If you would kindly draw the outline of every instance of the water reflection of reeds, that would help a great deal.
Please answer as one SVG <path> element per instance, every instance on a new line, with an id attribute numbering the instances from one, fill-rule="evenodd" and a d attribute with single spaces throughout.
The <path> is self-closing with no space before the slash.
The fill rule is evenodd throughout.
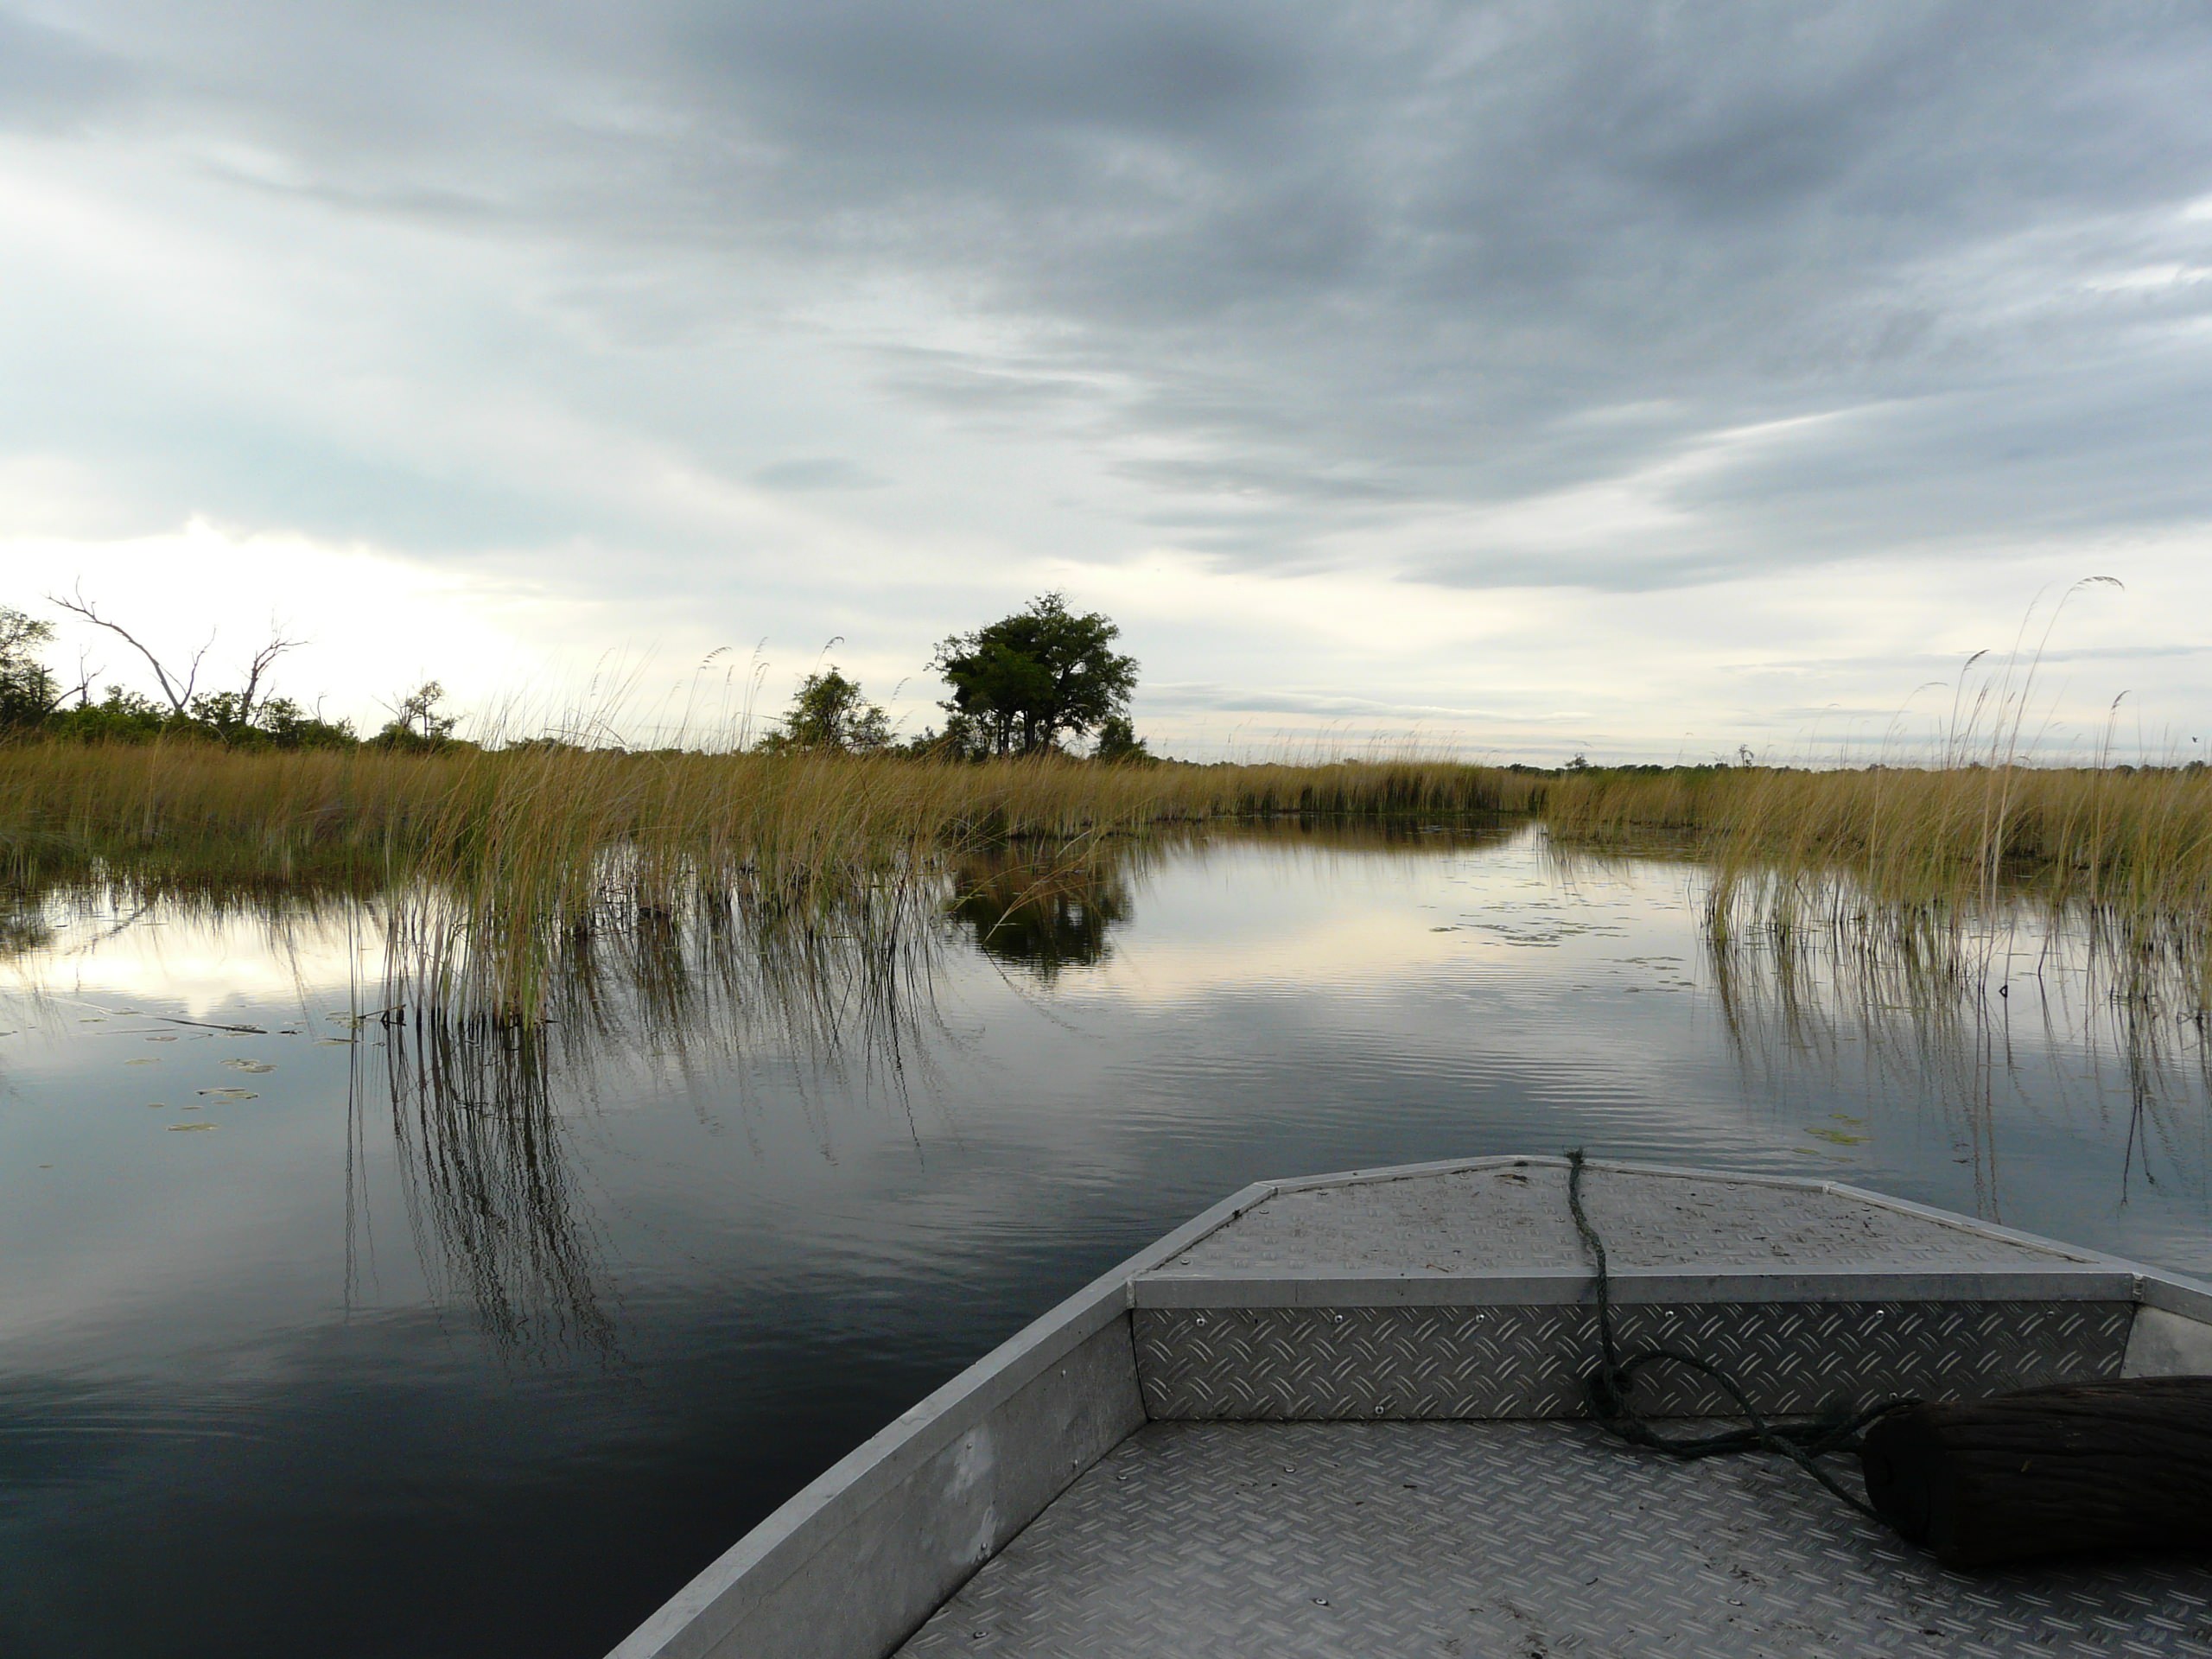
<path id="1" fill-rule="evenodd" d="M 1532 778 L 1494 768 L 1418 760 L 1232 766 L 1092 765 L 1058 756 L 969 764 L 823 752 L 632 753 L 551 743 L 417 753 L 380 749 L 261 753 L 179 743 L 124 747 L 0 745 L 0 883 L 27 889 L 63 881 L 153 890 L 291 891 L 302 885 L 393 896 L 414 995 L 451 1015 L 526 1022 L 545 1016 L 568 935 L 616 918 L 722 902 L 836 927 L 850 908 L 894 908 L 932 889 L 951 860 L 1006 839 L 1063 840 L 1232 817 L 1317 811 L 1392 813 L 1528 810 L 1541 792 Z"/>
<path id="2" fill-rule="evenodd" d="M 1147 870 L 1167 854 L 1204 857 L 1210 844 L 1294 846 L 1319 856 L 1384 849 L 1418 853 L 1507 834 L 1503 825 L 1401 825 L 1288 819 L 1221 836 L 1195 830 L 1145 836 L 1007 841 L 973 849 L 925 881 L 888 884 L 829 910 L 798 912 L 696 885 L 668 884 L 651 906 L 600 905 L 565 932 L 543 984 L 543 1017 L 532 1022 L 447 1013 L 423 977 L 419 939 L 443 925 L 409 909 L 440 901 L 419 892 L 381 907 L 385 975 L 364 997 L 374 1009 L 361 1034 L 385 1042 L 385 1083 L 416 1250 L 448 1299 L 469 1305 L 492 1339 L 521 1351 L 612 1351 L 613 1334 L 588 1206 L 578 1192 L 571 1128 L 611 1069 L 641 1066 L 722 1086 L 764 1057 L 817 1073 L 844 1097 L 880 1097 L 906 1110 L 911 1070 L 925 1065 L 938 1034 L 934 988 L 945 951 L 959 941 L 1043 979 L 1105 959 L 1113 931 L 1133 916 Z"/>
<path id="3" fill-rule="evenodd" d="M 1855 1063 L 1872 1091 L 1935 1101 L 1949 1116 L 1955 1141 L 1973 1168 L 1977 1194 L 1993 1214 L 2000 1204 L 1995 1128 L 2049 1096 L 2105 1124 L 2125 1114 L 2119 1186 L 2188 1166 L 2191 1143 L 2212 1100 L 2212 1046 L 2187 972 L 2158 972 L 2158 961 L 2115 957 L 2085 915 L 2050 916 L 2025 905 L 1995 925 L 1972 929 L 1919 925 L 1883 929 L 1863 917 L 1841 925 L 1707 933 L 1707 966 L 1729 1041 L 1752 1091 L 1765 1097 L 1785 1097 L 1793 1073 L 1808 1063 L 1833 1071 Z"/>
<path id="4" fill-rule="evenodd" d="M 1317 873 L 1336 860 L 1421 859 L 1529 833 L 1525 821 L 1281 819 L 1245 825 L 1200 825 L 1131 835 L 982 842 L 914 876 L 851 890 L 834 904 L 785 906 L 746 887 L 664 880 L 639 904 L 640 880 L 620 871 L 559 934 L 540 974 L 537 1018 L 525 1022 L 442 1000 L 417 947 L 425 932 L 461 938 L 438 909 L 461 902 L 416 883 L 381 895 L 192 893 L 160 902 L 167 917 L 257 917 L 278 957 L 341 940 L 358 962 L 357 1130 L 365 1135 L 387 1110 L 414 1244 L 441 1301 L 471 1311 L 493 1341 L 521 1353 L 613 1355 L 617 1328 L 586 1156 L 597 1100 L 635 1096 L 639 1081 L 744 1105 L 748 1077 L 795 1079 L 808 1130 L 832 1145 L 814 1098 L 911 1111 L 913 1075 L 944 1048 L 935 996 L 944 964 L 974 950 L 1009 970 L 1046 982 L 1106 961 L 1147 899 L 1154 869 L 1268 853 Z M 1936 911 L 1896 912 L 1841 890 L 1783 918 L 1748 914 L 1707 936 L 1707 976 L 1738 1065 L 1753 1094 L 1783 1103 L 1806 1089 L 1808 1068 L 1863 1068 L 1870 1089 L 1936 1103 L 1993 1211 L 1999 1198 L 1993 1123 L 2063 1097 L 2108 1119 L 2126 1152 L 2123 1179 L 2167 1179 L 2212 1092 L 2204 1026 L 2171 950 L 2099 929 L 2093 915 L 2052 918 L 2029 896 L 1987 926 Z M 1649 876 L 1656 861 L 1677 874 L 1693 905 L 1712 887 L 1712 868 L 1662 844 L 1620 858 Z M 106 929 L 133 925 L 108 894 L 54 890 L 37 913 L 59 918 L 80 904 Z M 1553 873 L 1569 881 L 1591 855 L 1552 845 Z M 2026 1087 L 2014 1039 L 2041 1076 Z"/>
<path id="5" fill-rule="evenodd" d="M 1556 878 L 1570 883 L 1583 871 L 1672 872 L 1700 915 L 1707 976 L 1727 1039 L 1750 1096 L 1783 1103 L 1801 1091 L 1807 1074 L 1857 1072 L 1854 1092 L 1932 1103 L 1947 1116 L 1959 1158 L 1972 1166 L 1977 1194 L 1990 1214 L 2001 1204 L 1994 1126 L 2051 1099 L 2109 1128 L 2124 1122 L 2117 1187 L 2191 1166 L 2212 1103 L 2212 1022 L 2200 996 L 2202 964 L 2185 921 L 2165 926 L 2076 898 L 2054 901 L 2048 889 L 2024 874 L 1974 905 L 1901 902 L 1841 872 L 1726 870 L 1700 857 L 1694 838 L 1618 835 L 1599 843 L 1547 838 L 1547 859 Z M 1815 1130 L 1855 1144 L 1848 1128 Z"/>
<path id="6" fill-rule="evenodd" d="M 883 1096 L 905 1107 L 910 1067 L 925 1063 L 922 1032 L 933 1027 L 933 958 L 942 942 L 934 910 L 847 913 L 835 927 L 694 897 L 626 916 L 607 913 L 569 935 L 546 987 L 546 1017 L 526 1024 L 484 1016 L 455 1018 L 410 995 L 404 931 L 364 1036 L 382 1041 L 394 1142 L 416 1250 L 443 1299 L 467 1305 L 491 1340 L 518 1354 L 587 1351 L 611 1360 L 616 1337 L 589 1202 L 580 1193 L 573 1137 L 611 1071 L 638 1067 L 687 1079 L 728 1078 L 765 1058 L 825 1074 L 848 1096 Z"/>
<path id="7" fill-rule="evenodd" d="M 547 1042 L 535 1030 L 465 1030 L 435 1020 L 417 1028 L 396 1020 L 385 1029 L 385 1078 L 406 1207 L 418 1258 L 442 1299 L 467 1300 L 484 1329 L 502 1344 L 537 1353 L 579 1350 L 611 1354 L 615 1330 L 601 1292 L 588 1207 L 578 1202 L 564 1116 L 556 1104 Z"/>

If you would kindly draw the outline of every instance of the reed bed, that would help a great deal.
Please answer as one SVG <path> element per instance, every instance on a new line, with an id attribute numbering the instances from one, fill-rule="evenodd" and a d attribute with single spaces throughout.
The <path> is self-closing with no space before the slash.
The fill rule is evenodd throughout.
<path id="1" fill-rule="evenodd" d="M 21 892 L 82 881 L 135 893 L 331 887 L 392 899 L 391 931 L 408 994 L 447 1013 L 503 1020 L 537 1018 L 550 1006 L 563 942 L 582 931 L 644 918 L 714 918 L 736 908 L 798 926 L 856 926 L 888 933 L 963 850 L 1008 838 L 1070 839 L 1236 816 L 1528 810 L 1539 781 L 1512 772 L 1438 761 L 1370 761 L 1325 766 L 1103 766 L 1056 759 L 957 764 L 888 756 L 622 752 L 536 747 L 423 754 L 380 750 L 254 753 L 183 743 L 126 747 L 33 743 L 0 749 L 0 880 Z"/>
<path id="2" fill-rule="evenodd" d="M 1968 928 L 1983 931 L 2008 906 L 2024 901 L 2087 925 L 2098 949 L 2121 968 L 2123 986 L 2178 974 L 2196 1012 L 2212 1006 L 2212 775 L 2202 767 L 2061 767 L 1969 765 L 1814 772 L 1752 767 L 1571 775 L 1554 780 L 1544 809 L 1554 836 L 1570 844 L 1604 847 L 1656 836 L 1686 847 L 1713 864 L 1707 920 L 1717 942 L 1751 925 L 1777 935 L 1809 927 L 1851 930 L 1907 949 L 1943 949 Z"/>
<path id="3" fill-rule="evenodd" d="M 256 753 L 175 742 L 142 747 L 0 746 L 0 888 L 35 894 L 73 883 L 130 897 L 338 891 L 385 901 L 403 990 L 420 1004 L 501 1020 L 543 1016 L 553 1005 L 562 955 L 582 933 L 658 918 L 710 925 L 741 909 L 753 923 L 890 936 L 941 902 L 943 881 L 980 849 L 1031 838 L 1064 845 L 1177 824 L 1304 817 L 1435 817 L 1541 812 L 1562 848 L 1680 847 L 1713 865 L 1709 919 L 1714 938 L 1838 927 L 1938 954 L 2023 897 L 2081 920 L 2120 959 L 2183 970 L 2199 1008 L 2212 1005 L 2212 777 L 2202 768 L 2055 767 L 1980 763 L 1824 772 L 1751 767 L 1536 773 L 1427 760 L 1301 764 L 1105 766 L 1056 759 L 967 764 L 827 753 L 640 753 L 530 746 L 495 751 Z"/>

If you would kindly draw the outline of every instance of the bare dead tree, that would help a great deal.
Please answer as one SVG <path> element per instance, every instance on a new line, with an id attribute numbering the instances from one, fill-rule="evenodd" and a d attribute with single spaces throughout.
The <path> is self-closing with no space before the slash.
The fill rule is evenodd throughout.
<path id="1" fill-rule="evenodd" d="M 256 652 L 249 663 L 245 683 L 240 695 L 238 718 L 241 724 L 250 723 L 258 699 L 266 697 L 269 689 L 264 683 L 267 672 L 279 657 L 302 642 L 273 631 L 270 640 Z"/>
<path id="2" fill-rule="evenodd" d="M 122 639 L 148 663 L 166 700 L 178 717 L 190 717 L 190 704 L 196 693 L 204 661 L 217 636 L 213 631 L 181 672 L 172 671 L 148 646 L 118 622 L 99 613 L 96 603 L 85 595 L 80 583 L 72 596 L 47 595 L 49 602 Z M 250 722 L 256 705 L 269 694 L 264 682 L 271 666 L 283 654 L 303 642 L 284 635 L 273 623 L 270 639 L 251 658 L 237 713 L 240 724 Z"/>
<path id="3" fill-rule="evenodd" d="M 48 594 L 48 602 L 78 615 L 95 626 L 115 633 L 140 654 L 151 668 L 164 696 L 178 716 L 185 716 L 189 701 L 194 693 L 202 664 L 215 639 L 214 633 L 193 654 L 186 671 L 175 677 L 152 651 L 119 623 L 99 614 L 95 603 L 85 596 L 80 584 L 71 597 Z"/>
<path id="4" fill-rule="evenodd" d="M 433 744 L 449 737 L 457 723 L 457 718 L 437 712 L 447 695 L 440 681 L 429 680 L 390 701 L 379 699 L 379 703 L 393 715 L 392 725 Z"/>
<path id="5" fill-rule="evenodd" d="M 57 682 L 52 708 L 58 709 L 71 697 L 74 697 L 80 705 L 89 701 L 89 689 L 103 669 L 91 664 L 88 652 L 79 650 L 78 661 L 79 679 L 72 685 L 62 687 Z"/>

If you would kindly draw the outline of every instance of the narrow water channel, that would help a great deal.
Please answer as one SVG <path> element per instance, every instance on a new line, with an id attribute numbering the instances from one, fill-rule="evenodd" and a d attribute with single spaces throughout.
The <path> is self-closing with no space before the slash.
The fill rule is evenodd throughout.
<path id="1" fill-rule="evenodd" d="M 63 894 L 6 925 L 0 976 L 0 1654 L 43 1656 L 597 1655 L 784 1497 L 898 1411 L 1084 1280 L 1225 1192 L 1261 1176 L 1581 1144 L 1604 1154 L 1836 1177 L 2200 1274 L 2212 1271 L 2212 1122 L 2202 1028 L 2182 1009 L 2114 996 L 2065 940 L 2015 925 L 1961 978 L 1845 950 L 1707 950 L 1696 867 L 1669 859 L 1564 861 L 1527 826 L 1486 830 L 1283 828 L 967 867 L 925 938 L 701 941 L 641 920 L 541 1042 L 458 1039 L 378 1019 L 383 922 L 374 905 L 112 907 Z"/>

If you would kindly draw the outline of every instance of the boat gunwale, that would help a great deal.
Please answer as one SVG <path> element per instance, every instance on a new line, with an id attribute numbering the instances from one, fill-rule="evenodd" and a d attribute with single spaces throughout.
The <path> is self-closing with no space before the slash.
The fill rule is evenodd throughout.
<path id="1" fill-rule="evenodd" d="M 1260 1181 L 1240 1190 L 1099 1277 L 1039 1316 L 862 1442 L 789 1498 L 703 1568 L 612 1650 L 608 1659 L 658 1659 L 710 1651 L 723 1635 L 804 1566 L 858 1511 L 893 1490 L 901 1478 L 948 1447 L 1020 1390 L 1129 1311 L 1129 1285 L 1137 1274 L 1183 1251 L 1274 1194 L 1275 1184 Z"/>

